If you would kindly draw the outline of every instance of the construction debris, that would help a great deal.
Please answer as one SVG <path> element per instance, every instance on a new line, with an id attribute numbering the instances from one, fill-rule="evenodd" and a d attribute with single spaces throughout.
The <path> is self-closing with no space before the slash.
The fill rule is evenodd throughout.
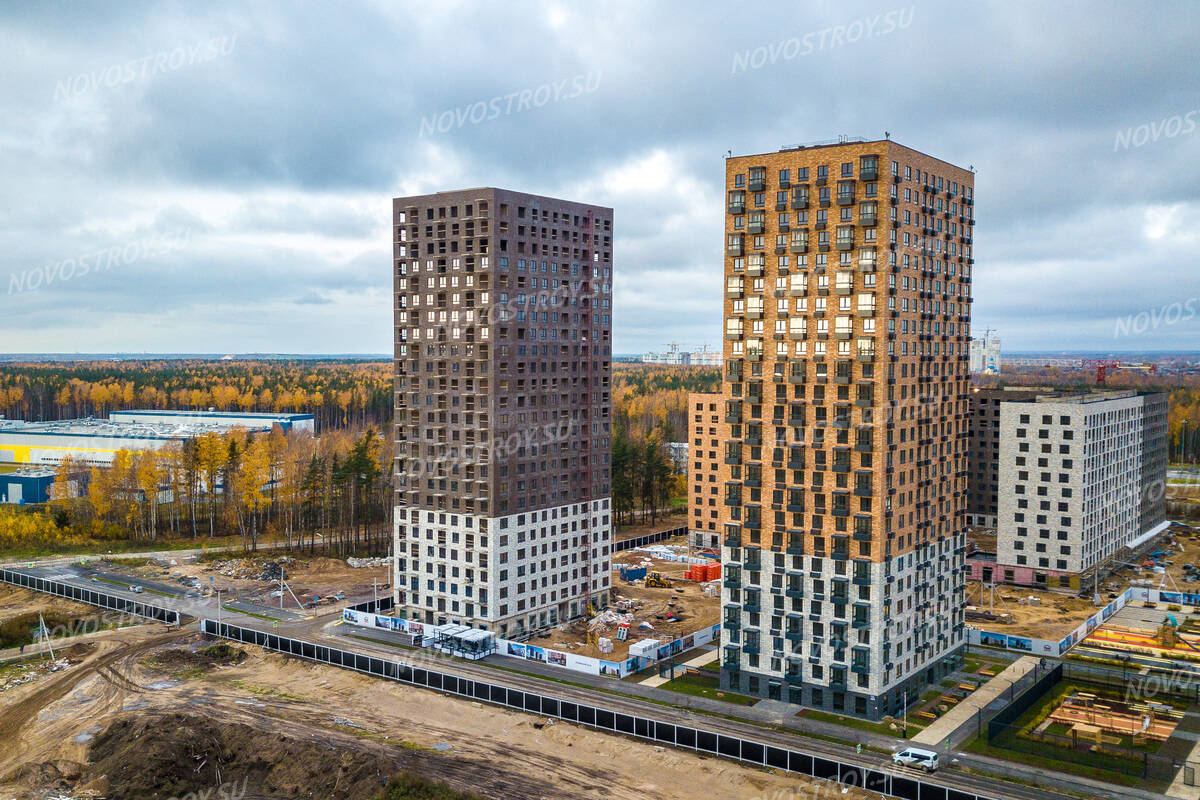
<path id="1" fill-rule="evenodd" d="M 354 568 L 386 567 L 390 565 L 390 560 L 386 557 L 376 557 L 364 558 L 348 557 L 346 560 L 347 565 Z"/>

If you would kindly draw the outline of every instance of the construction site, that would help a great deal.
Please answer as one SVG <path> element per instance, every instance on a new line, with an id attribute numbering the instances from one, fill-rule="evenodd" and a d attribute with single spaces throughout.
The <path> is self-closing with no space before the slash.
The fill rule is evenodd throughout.
<path id="1" fill-rule="evenodd" d="M 681 535 L 661 543 L 616 553 L 612 561 L 612 603 L 608 609 L 598 610 L 590 617 L 555 627 L 529 640 L 539 646 L 567 651 L 582 656 L 620 662 L 630 656 L 630 645 L 650 638 L 664 644 L 712 627 L 720 622 L 719 564 L 696 553 Z M 697 574 L 692 563 L 683 558 L 711 564 L 716 570 L 712 579 Z"/>
<path id="2" fill-rule="evenodd" d="M 971 625 L 1018 636 L 1051 639 L 1068 634 L 1095 613 L 1097 609 L 1115 599 L 1129 588 L 1153 588 L 1180 592 L 1200 591 L 1200 532 L 1188 525 L 1172 523 L 1166 532 L 1138 548 L 1138 552 L 1109 560 L 1103 567 L 1079 578 L 1079 590 L 1004 584 L 994 581 L 968 580 L 966 619 Z M 967 559 L 995 551 L 995 530 L 973 529 L 969 531 L 970 551 Z M 983 562 L 991 567 L 982 574 L 996 576 L 1001 572 L 992 562 Z"/>
<path id="3" fill-rule="evenodd" d="M 0 691 L 0 790 L 5 798 L 170 797 L 235 785 L 243 798 L 379 798 L 386 785 L 412 788 L 404 797 L 475 798 L 689 798 L 700 784 L 716 796 L 745 798 L 818 791 L 825 784 L 769 769 L 743 767 L 696 753 L 597 732 L 589 727 L 473 702 L 263 651 L 204 639 L 193 630 L 170 630 L 156 623 L 98 635 L 4 668 L 0 675 L 18 671 L 27 678 Z M 47 598 L 11 589 L 6 608 L 35 609 Z M 848 787 L 839 796 L 864 799 L 873 795 Z"/>

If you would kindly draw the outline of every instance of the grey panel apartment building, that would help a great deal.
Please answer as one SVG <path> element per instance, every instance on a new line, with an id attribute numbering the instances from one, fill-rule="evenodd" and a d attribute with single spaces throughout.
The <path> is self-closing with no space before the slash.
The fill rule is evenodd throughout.
<path id="1" fill-rule="evenodd" d="M 459 623 L 516 636 L 584 613 L 608 600 L 611 536 L 611 324 L 613 209 L 492 188 L 478 188 L 394 199 L 395 441 L 394 595 L 398 611 L 430 623 Z"/>
<path id="2" fill-rule="evenodd" d="M 997 537 L 997 563 L 1016 583 L 1080 588 L 1080 576 L 1129 548 L 1135 547 L 1166 528 L 1164 493 L 1167 461 L 1166 439 L 1167 399 L 1162 393 L 1118 391 L 1064 396 L 1048 395 L 1028 400 L 1003 402 L 1000 407 L 999 495 Z"/>

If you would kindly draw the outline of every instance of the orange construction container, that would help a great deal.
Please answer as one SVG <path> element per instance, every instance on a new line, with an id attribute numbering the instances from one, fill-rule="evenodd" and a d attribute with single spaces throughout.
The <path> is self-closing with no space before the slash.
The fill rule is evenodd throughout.
<path id="1" fill-rule="evenodd" d="M 721 575 L 721 563 L 711 563 L 705 566 L 706 574 L 705 580 L 713 580 L 720 579 Z"/>

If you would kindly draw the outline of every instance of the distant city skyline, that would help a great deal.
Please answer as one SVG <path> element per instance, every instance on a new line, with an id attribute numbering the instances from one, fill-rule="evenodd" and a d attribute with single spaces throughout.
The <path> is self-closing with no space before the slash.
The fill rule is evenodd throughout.
<path id="1" fill-rule="evenodd" d="M 862 3 L 783 4 L 729 27 L 727 5 L 659 6 L 618 2 L 595 8 L 551 2 L 475 7 L 468 27 L 453 6 L 253 7 L 217 1 L 198 8 L 128 4 L 84 24 L 52 4 L 20 4 L 0 10 L 0 59 L 8 77 L 0 91 L 8 135 L 0 152 L 0 202 L 6 210 L 0 270 L 0 348 L 6 352 L 177 351 L 388 353 L 390 345 L 389 198 L 477 185 L 505 186 L 613 207 L 620 263 L 614 286 L 614 353 L 660 351 L 670 342 L 718 345 L 721 335 L 720 266 L 711 246 L 722 234 L 724 158 L 834 136 L 892 137 L 975 169 L 980 195 L 974 326 L 996 328 L 1010 352 L 1067 348 L 1101 352 L 1200 349 L 1200 295 L 1194 275 L 1200 205 L 1200 160 L 1194 43 L 1200 8 L 1191 3 L 1102 7 L 1085 14 L 1063 5 L 927 4 L 891 8 Z M 921 52 L 921 69 L 878 69 L 888 53 Z M 518 60 L 496 54 L 495 40 L 507 41 Z"/>

